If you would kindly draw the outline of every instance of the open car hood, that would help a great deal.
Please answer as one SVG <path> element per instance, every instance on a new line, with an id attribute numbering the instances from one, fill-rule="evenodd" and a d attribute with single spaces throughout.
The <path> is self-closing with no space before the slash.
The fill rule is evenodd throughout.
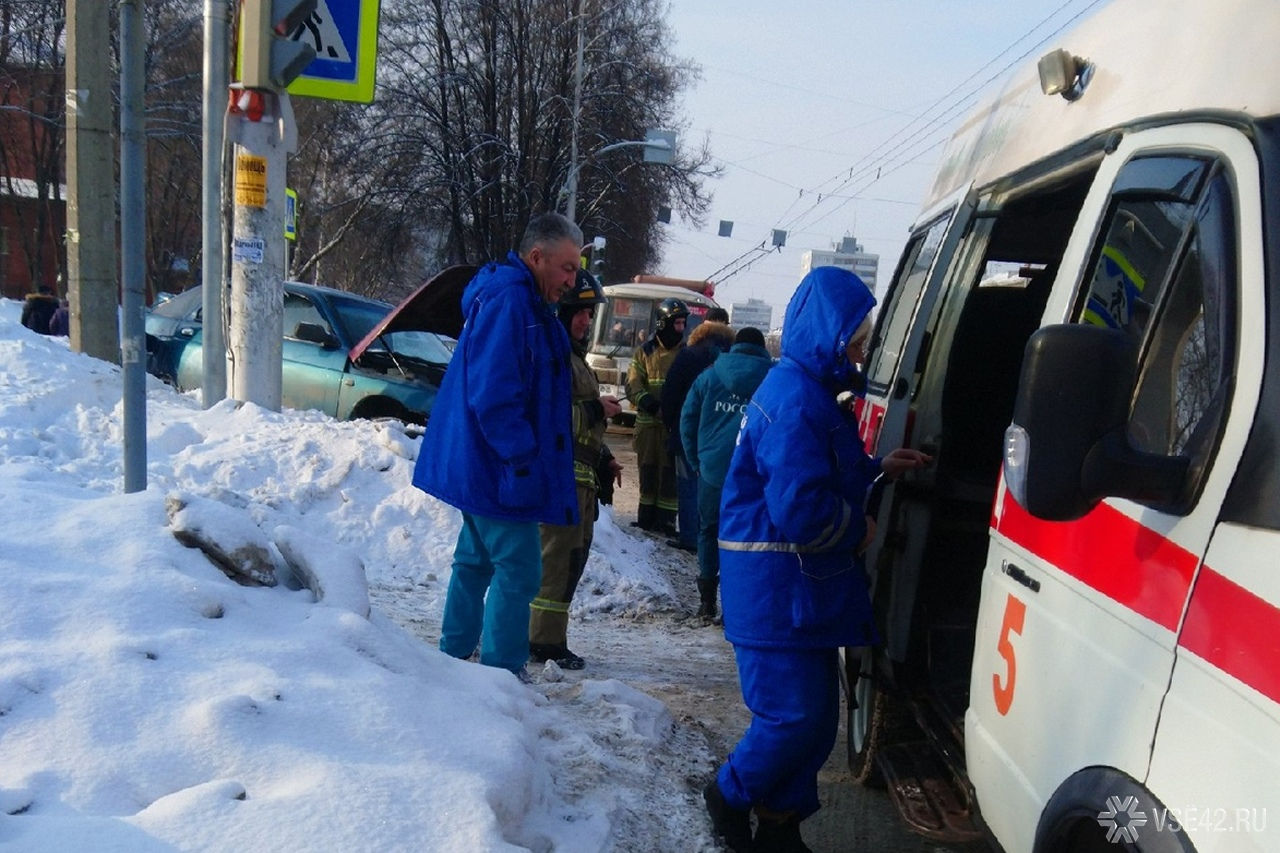
<path id="1" fill-rule="evenodd" d="M 455 265 L 447 268 L 426 281 L 393 309 L 357 344 L 349 352 L 350 359 L 355 362 L 380 335 L 390 332 L 411 330 L 432 332 L 456 338 L 460 335 L 464 320 L 461 309 L 461 300 L 464 289 L 480 268 L 474 265 Z"/>

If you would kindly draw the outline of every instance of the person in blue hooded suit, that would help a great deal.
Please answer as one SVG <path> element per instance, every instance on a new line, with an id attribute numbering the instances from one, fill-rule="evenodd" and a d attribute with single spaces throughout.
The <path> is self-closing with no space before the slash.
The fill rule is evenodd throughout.
<path id="1" fill-rule="evenodd" d="M 851 389 L 870 334 L 873 294 L 855 274 L 835 267 L 819 267 L 805 276 L 787 306 L 779 362 L 766 376 L 747 406 L 724 484 L 719 531 L 722 610 L 725 636 L 734 646 L 744 702 L 753 715 L 749 728 L 703 793 L 716 830 L 736 851 L 806 851 L 798 824 L 819 809 L 817 775 L 835 743 L 839 713 L 838 647 L 870 645 L 876 638 L 866 576 L 859 555 L 874 533 L 874 523 L 863 514 L 868 488 L 880 473 L 892 478 L 932 461 L 921 452 L 902 448 L 881 459 L 866 455 L 853 416 L 836 402 L 838 393 Z M 749 812 L 756 812 L 757 830 L 752 841 Z"/>

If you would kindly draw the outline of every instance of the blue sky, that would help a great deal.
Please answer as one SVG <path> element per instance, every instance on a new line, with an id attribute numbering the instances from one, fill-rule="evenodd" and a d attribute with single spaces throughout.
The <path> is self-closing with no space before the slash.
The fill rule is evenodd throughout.
<path id="1" fill-rule="evenodd" d="M 768 238 L 774 227 L 788 230 L 787 246 L 718 284 L 717 299 L 725 304 L 752 296 L 775 304 L 775 326 L 800 276 L 801 255 L 808 249 L 827 249 L 848 233 L 858 238 L 866 250 L 880 255 L 880 288 L 887 284 L 949 130 L 972 108 L 986 82 L 1014 63 L 1033 61 L 1053 46 L 1053 34 L 1080 14 L 1098 10 L 1107 0 L 801 0 L 793 4 L 757 0 L 671 0 L 668 22 L 677 39 L 672 52 L 700 63 L 703 77 L 685 96 L 683 113 L 690 126 L 680 144 L 696 145 L 706 136 L 725 176 L 708 184 L 715 198 L 701 230 L 675 216 L 667 231 L 670 238 L 660 273 L 687 278 L 706 278 Z M 732 238 L 716 236 L 721 219 L 734 221 Z"/>

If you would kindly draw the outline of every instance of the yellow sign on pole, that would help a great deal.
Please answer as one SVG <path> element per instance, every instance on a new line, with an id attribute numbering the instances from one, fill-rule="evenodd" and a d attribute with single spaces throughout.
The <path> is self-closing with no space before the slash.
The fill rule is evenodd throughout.
<path id="1" fill-rule="evenodd" d="M 243 153 L 239 153 L 236 159 L 234 189 L 235 187 L 235 204 L 247 207 L 265 208 L 267 199 L 267 157 Z"/>

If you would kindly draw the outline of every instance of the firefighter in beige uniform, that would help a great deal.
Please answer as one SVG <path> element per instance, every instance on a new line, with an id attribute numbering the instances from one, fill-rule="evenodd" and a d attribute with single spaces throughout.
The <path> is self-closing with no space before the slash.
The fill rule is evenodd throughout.
<path id="1" fill-rule="evenodd" d="M 657 309 L 658 318 L 654 335 L 634 350 L 626 384 L 627 394 L 637 410 L 635 423 L 634 444 L 639 472 L 639 502 L 636 526 L 674 536 L 678 502 L 674 460 L 668 444 L 668 433 L 660 414 L 662 389 L 666 375 L 680 350 L 684 348 L 684 332 L 689 310 L 683 300 L 668 298 L 661 301 Z"/>
<path id="2" fill-rule="evenodd" d="M 567 626 L 570 603 L 584 569 L 590 549 L 600 487 L 620 479 L 621 467 L 603 442 L 608 418 L 622 411 L 616 397 L 600 395 L 597 377 L 585 361 L 586 341 L 596 306 L 607 300 L 593 276 L 580 269 L 573 289 L 559 300 L 558 313 L 569 334 L 573 350 L 571 360 L 572 431 L 574 443 L 574 470 L 580 521 L 578 525 L 541 525 L 542 561 L 542 586 L 531 604 L 529 634 L 531 659 L 540 662 L 553 660 L 564 669 L 582 669 L 585 661 L 567 648 Z"/>

